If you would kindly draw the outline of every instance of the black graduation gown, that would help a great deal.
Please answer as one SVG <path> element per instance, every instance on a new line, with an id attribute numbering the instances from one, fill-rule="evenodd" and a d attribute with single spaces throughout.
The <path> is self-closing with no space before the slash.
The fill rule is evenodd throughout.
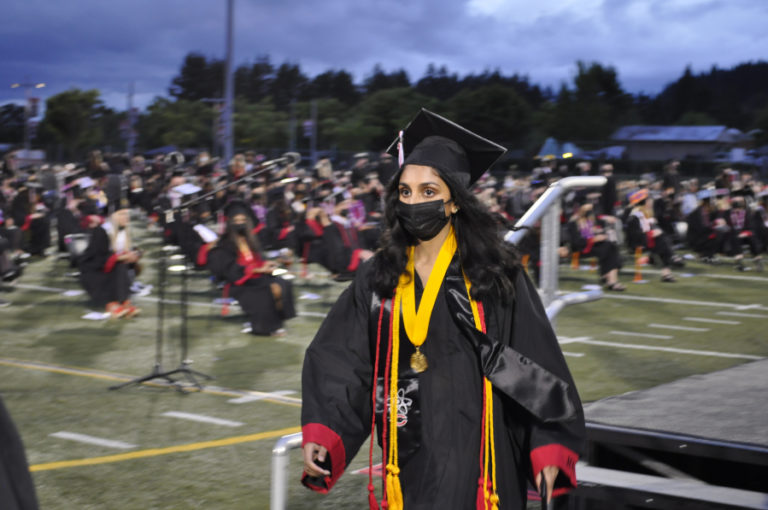
<path id="1" fill-rule="evenodd" d="M 38 506 L 34 485 L 27 462 L 22 440 L 1 398 L 0 399 L 0 443 L 2 447 L 0 451 L 0 508 L 7 510 L 36 510 Z"/>
<path id="2" fill-rule="evenodd" d="M 78 265 L 80 272 L 80 280 L 84 289 L 89 295 L 94 305 L 105 307 L 110 302 L 123 302 L 129 299 L 131 282 L 128 264 L 117 261 L 117 254 L 112 251 L 109 236 L 103 227 L 99 226 L 89 230 L 90 236 L 88 246 L 80 257 Z"/>
<path id="3" fill-rule="evenodd" d="M 207 266 L 213 275 L 226 283 L 229 295 L 237 300 L 243 310 L 249 318 L 251 325 L 251 333 L 255 335 L 268 335 L 283 327 L 283 321 L 296 316 L 292 285 L 290 281 L 270 275 L 262 274 L 248 278 L 246 275 L 251 273 L 251 267 L 242 265 L 238 262 L 238 251 L 236 246 L 226 239 L 222 239 L 208 254 Z M 270 288 L 271 283 L 278 283 L 282 290 L 282 308 L 278 309 Z"/>
<path id="4" fill-rule="evenodd" d="M 475 507 L 478 486 L 482 406 L 482 377 L 477 355 L 452 318 L 447 303 L 446 288 L 460 289 L 464 284 L 455 258 L 439 291 L 423 350 L 430 367 L 422 374 L 414 374 L 407 361 L 414 350 L 401 327 L 399 386 L 405 389 L 405 425 L 398 429 L 401 485 L 406 510 L 439 508 L 464 510 Z M 326 467 L 332 472 L 330 477 L 302 479 L 305 485 L 320 492 L 329 491 L 371 432 L 373 380 L 380 301 L 368 283 L 369 264 L 365 263 L 328 315 L 306 353 L 302 378 L 302 429 L 304 442 L 315 442 L 329 449 Z M 544 423 L 515 400 L 494 387 L 494 417 L 498 489 L 501 510 L 525 509 L 527 481 L 534 478 L 533 466 L 558 465 L 562 470 L 556 481 L 556 495 L 575 485 L 574 469 L 584 434 L 583 414 L 576 390 L 535 288 L 522 270 L 515 279 L 516 297 L 513 307 L 483 302 L 489 337 L 503 339 L 503 344 L 568 383 L 567 397 L 575 409 L 569 421 Z M 388 337 L 389 299 L 382 320 L 382 344 Z M 539 398 L 539 388 L 520 380 L 520 387 L 526 387 L 531 399 Z M 509 369 L 505 377 L 512 381 L 520 375 Z M 382 377 L 377 382 L 377 393 L 382 395 Z M 423 290 L 417 278 L 417 301 Z M 382 399 L 378 399 L 376 410 L 380 415 Z M 381 355 L 379 375 L 385 364 Z"/>

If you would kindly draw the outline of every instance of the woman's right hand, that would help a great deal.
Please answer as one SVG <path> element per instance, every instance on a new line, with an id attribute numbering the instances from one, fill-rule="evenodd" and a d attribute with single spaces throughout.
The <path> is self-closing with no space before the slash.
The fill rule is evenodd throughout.
<path id="1" fill-rule="evenodd" d="M 316 464 L 315 461 L 324 462 L 327 454 L 327 449 L 324 447 L 315 443 L 307 442 L 303 448 L 304 472 L 308 475 L 312 477 L 330 476 L 330 471 L 323 468 Z"/>

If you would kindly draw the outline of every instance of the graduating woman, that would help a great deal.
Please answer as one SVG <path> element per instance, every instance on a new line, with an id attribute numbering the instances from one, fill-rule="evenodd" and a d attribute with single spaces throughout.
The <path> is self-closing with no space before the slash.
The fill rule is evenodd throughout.
<path id="1" fill-rule="evenodd" d="M 400 136 L 401 169 L 386 188 L 384 234 L 377 254 L 359 269 L 353 282 L 332 308 L 306 353 L 303 372 L 303 399 L 304 485 L 321 493 L 331 489 L 368 436 L 376 431 L 385 466 L 383 498 L 390 509 L 473 508 L 525 509 L 528 483 L 548 486 L 548 495 L 558 495 L 576 485 L 575 467 L 584 434 L 583 410 L 570 373 L 534 286 L 520 267 L 514 248 L 503 242 L 498 224 L 467 188 L 505 152 L 503 148 L 423 109 Z M 372 477 L 368 484 L 370 508 L 379 508 Z"/>
<path id="2" fill-rule="evenodd" d="M 295 312 L 292 286 L 288 280 L 271 275 L 277 267 L 277 262 L 263 260 L 257 237 L 253 234 L 254 215 L 249 205 L 243 201 L 232 201 L 224 208 L 227 219 L 227 228 L 215 247 L 208 253 L 207 266 L 215 276 L 226 282 L 226 292 L 236 299 L 250 320 L 252 334 L 261 335 L 284 336 L 283 321 L 295 317 Z"/>

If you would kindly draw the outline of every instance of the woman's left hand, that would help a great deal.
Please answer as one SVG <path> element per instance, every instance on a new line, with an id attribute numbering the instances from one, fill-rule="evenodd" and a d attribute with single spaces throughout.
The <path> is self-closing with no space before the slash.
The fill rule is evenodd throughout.
<path id="1" fill-rule="evenodd" d="M 545 466 L 542 470 L 536 477 L 536 482 L 537 490 L 540 491 L 542 472 L 545 477 L 546 481 L 547 493 L 547 502 L 551 501 L 555 481 L 559 473 L 559 467 L 552 465 L 548 466 Z"/>

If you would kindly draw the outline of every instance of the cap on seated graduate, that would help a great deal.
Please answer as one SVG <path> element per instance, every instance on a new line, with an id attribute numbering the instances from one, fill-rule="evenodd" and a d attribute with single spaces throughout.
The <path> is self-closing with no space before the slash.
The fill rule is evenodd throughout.
<path id="1" fill-rule="evenodd" d="M 479 135 L 441 116 L 422 108 L 416 116 L 399 135 L 386 151 L 391 154 L 398 155 L 401 167 L 409 164 L 429 166 L 451 175 L 464 186 L 469 187 L 484 173 L 506 152 L 506 148 Z"/>
<path id="2" fill-rule="evenodd" d="M 251 206 L 245 201 L 241 199 L 234 199 L 225 205 L 223 211 L 226 218 L 230 220 L 235 216 L 239 214 L 245 215 L 255 225 L 259 222 Z"/>

